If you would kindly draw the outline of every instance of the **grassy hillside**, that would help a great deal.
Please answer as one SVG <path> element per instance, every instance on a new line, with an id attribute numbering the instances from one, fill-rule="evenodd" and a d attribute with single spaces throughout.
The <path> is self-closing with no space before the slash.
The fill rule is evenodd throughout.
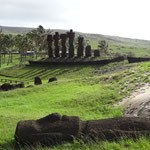
<path id="1" fill-rule="evenodd" d="M 141 38 L 141 40 L 137 39 L 126 38 L 117 36 L 101 35 L 102 34 L 83 34 L 85 38 L 86 38 L 91 41 L 105 40 L 110 44 L 129 46 L 142 47 L 149 47 L 150 45 L 150 41 L 146 40 L 142 40 Z"/>
<path id="2" fill-rule="evenodd" d="M 28 88 L 17 89 L 6 92 L 0 92 L 0 149 L 14 149 L 14 134 L 16 126 L 18 121 L 25 119 L 36 119 L 52 113 L 59 112 L 62 116 L 63 114 L 70 115 L 75 115 L 80 116 L 82 120 L 109 118 L 113 117 L 122 116 L 122 107 L 114 107 L 115 103 L 121 100 L 136 88 L 140 87 L 141 84 L 145 83 L 150 81 L 149 72 L 150 74 L 150 63 L 133 64 L 129 64 L 125 61 L 126 62 L 114 63 L 103 66 L 51 66 L 47 67 L 41 66 L 36 67 L 30 66 L 14 66 L 9 68 L 5 68 L 0 70 L 0 78 L 4 78 L 9 75 L 10 79 L 26 80 L 33 84 L 33 80 L 35 76 L 41 77 L 44 84 Z M 88 143 L 84 143 L 81 141 L 76 141 L 72 144 L 69 143 L 51 148 L 54 149 L 102 149 L 102 150 L 107 149 L 150 149 L 149 138 L 141 137 L 141 138 L 133 141 L 132 139 L 120 139 L 120 141 L 116 142 L 101 141 L 97 143 L 90 142 Z M 59 80 L 51 83 L 47 83 L 50 77 L 55 77 Z M 38 148 L 44 150 L 50 148 Z"/>
<path id="3" fill-rule="evenodd" d="M 89 42 L 92 46 L 93 49 L 97 49 L 98 41 L 105 40 L 106 40 L 109 45 L 109 47 L 110 51 L 115 52 L 123 53 L 124 54 L 128 54 L 126 53 L 131 52 L 138 56 L 150 56 L 150 48 L 149 50 L 150 45 L 150 41 L 146 40 L 133 39 L 121 37 L 116 36 L 112 36 L 99 34 L 92 34 L 84 33 L 76 31 L 75 30 L 76 36 L 82 35 L 85 39 L 85 41 L 89 41 Z M 35 28 L 16 27 L 11 27 L 1 26 L 0 29 L 2 29 L 2 32 L 5 33 L 13 33 L 18 34 L 16 33 L 23 34 L 29 32 Z M 67 31 L 68 30 L 56 29 L 51 29 L 52 32 L 66 33 Z M 143 53 L 139 53 L 139 51 L 144 51 L 144 55 Z"/>

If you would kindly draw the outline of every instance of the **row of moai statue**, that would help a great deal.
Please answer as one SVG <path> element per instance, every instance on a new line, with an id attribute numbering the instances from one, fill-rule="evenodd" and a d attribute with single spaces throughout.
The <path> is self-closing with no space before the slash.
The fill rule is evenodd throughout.
<path id="1" fill-rule="evenodd" d="M 67 51 L 66 42 L 68 37 L 69 41 L 69 57 L 71 58 L 75 56 L 74 49 L 75 49 L 74 46 L 75 32 L 74 34 L 73 30 L 70 30 L 70 32 L 68 32 L 65 34 L 60 34 L 60 36 L 58 32 L 55 32 L 55 35 L 51 35 L 51 34 L 47 36 L 48 46 L 48 54 L 49 58 L 54 57 L 63 57 L 67 57 Z M 77 53 L 77 57 L 80 57 L 84 56 L 84 38 L 82 37 L 78 37 L 78 44 Z M 85 52 L 85 57 L 90 57 L 92 56 L 91 51 L 91 47 L 89 44 L 87 47 L 86 45 Z M 95 50 L 94 53 L 95 58 L 96 56 L 100 56 L 99 50 Z M 61 49 L 59 45 L 59 44 L 59 40 L 61 40 Z M 53 50 L 53 41 L 54 43 L 54 53 Z M 60 50 L 61 52 L 61 56 L 60 55 Z"/>

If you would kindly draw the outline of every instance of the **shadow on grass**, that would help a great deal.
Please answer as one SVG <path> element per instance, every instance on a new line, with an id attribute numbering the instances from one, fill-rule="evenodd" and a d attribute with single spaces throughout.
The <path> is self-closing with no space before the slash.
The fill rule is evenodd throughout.
<path id="1" fill-rule="evenodd" d="M 6 141 L 5 143 L 1 144 L 0 145 L 0 150 L 19 150 L 20 149 L 16 144 L 14 140 L 10 140 L 12 141 Z"/>
<path id="2" fill-rule="evenodd" d="M 10 140 L 12 141 L 6 141 L 6 143 L 0 144 L 0 150 L 37 150 L 36 147 L 34 147 L 28 146 L 28 145 L 23 147 L 17 144 L 16 144 L 15 140 Z M 39 148 L 41 148 L 40 146 Z"/>

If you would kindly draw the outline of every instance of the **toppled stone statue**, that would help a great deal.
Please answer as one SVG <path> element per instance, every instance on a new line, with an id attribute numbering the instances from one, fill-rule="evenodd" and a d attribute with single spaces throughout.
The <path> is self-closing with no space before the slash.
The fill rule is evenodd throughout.
<path id="1" fill-rule="evenodd" d="M 36 146 L 39 144 L 45 146 L 50 146 L 63 143 L 64 142 L 68 141 L 72 142 L 74 138 L 78 138 L 96 140 L 116 140 L 120 138 L 121 137 L 137 137 L 140 135 L 149 135 L 150 133 L 150 119 L 145 118 L 131 117 L 120 117 L 108 119 L 94 120 L 82 121 L 79 117 L 75 116 L 69 116 L 63 115 L 62 117 L 59 113 L 55 113 L 47 116 L 43 118 L 35 120 L 28 120 L 20 121 L 17 125 L 15 133 L 15 139 L 16 143 L 23 146 L 25 145 L 29 145 Z"/>

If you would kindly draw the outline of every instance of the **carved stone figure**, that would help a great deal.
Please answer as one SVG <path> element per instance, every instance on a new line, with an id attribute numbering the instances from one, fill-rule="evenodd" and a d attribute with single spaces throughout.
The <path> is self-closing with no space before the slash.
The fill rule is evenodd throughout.
<path id="1" fill-rule="evenodd" d="M 66 49 L 67 51 L 66 46 L 67 34 L 62 34 L 60 35 L 62 48 L 61 47 L 62 53 L 62 57 L 66 57 Z"/>
<path id="2" fill-rule="evenodd" d="M 63 115 L 62 117 L 59 113 L 55 113 L 47 116 L 43 118 L 35 120 L 28 120 L 20 121 L 17 125 L 15 133 L 15 142 L 21 145 L 30 145 L 35 146 L 39 144 L 41 145 L 48 146 L 54 145 L 56 144 L 60 144 L 67 141 L 73 141 L 74 138 L 78 138 L 96 140 L 116 140 L 121 138 L 119 137 L 132 137 L 132 138 L 136 137 L 136 138 L 141 135 L 149 135 L 150 133 L 150 119 L 145 118 L 131 117 L 120 117 L 107 119 L 93 120 L 84 121 L 80 120 L 80 118 L 76 116 L 69 116 Z"/>
<path id="3" fill-rule="evenodd" d="M 55 51 L 55 57 L 59 57 L 60 56 L 59 53 L 59 43 L 58 45 L 59 41 L 59 33 L 57 32 L 55 32 L 55 34 L 53 38 L 54 39 Z"/>
<path id="4" fill-rule="evenodd" d="M 4 91 L 6 91 L 18 88 L 24 88 L 24 83 L 15 84 L 5 83 L 1 86 L 1 89 Z"/>
<path id="5" fill-rule="evenodd" d="M 74 57 L 74 43 L 73 45 L 74 42 L 75 34 L 71 28 L 70 32 L 67 33 L 67 35 L 69 39 L 69 57 Z"/>
<path id="6" fill-rule="evenodd" d="M 49 58 L 53 57 L 53 51 L 52 47 L 53 37 L 52 35 L 48 35 L 47 37 L 48 47 L 48 54 Z"/>
<path id="7" fill-rule="evenodd" d="M 94 57 L 99 57 L 100 55 L 100 51 L 98 50 L 94 50 Z"/>
<path id="8" fill-rule="evenodd" d="M 84 38 L 82 37 L 78 37 L 78 43 L 77 56 L 79 57 L 83 56 L 83 52 L 84 48 L 83 42 Z"/>
<path id="9" fill-rule="evenodd" d="M 85 53 L 85 57 L 91 57 L 91 46 L 89 44 L 87 47 L 86 45 Z"/>

